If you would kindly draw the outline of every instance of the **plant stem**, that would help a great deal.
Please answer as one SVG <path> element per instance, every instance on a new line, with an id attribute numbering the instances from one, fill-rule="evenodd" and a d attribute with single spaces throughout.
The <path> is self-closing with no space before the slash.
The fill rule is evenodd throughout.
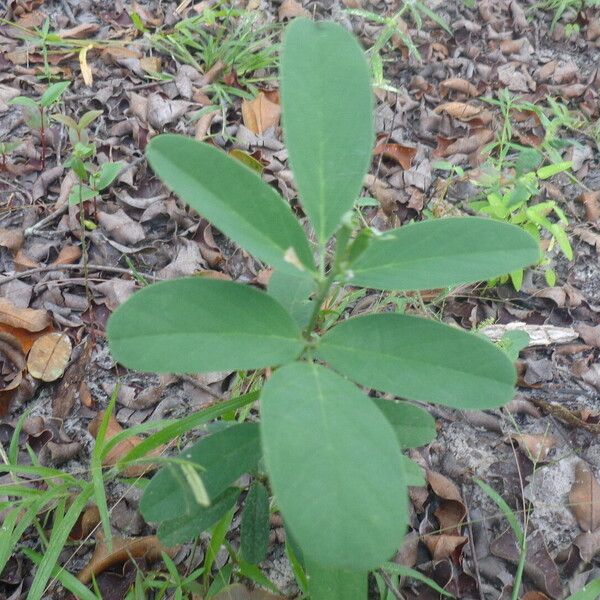
<path id="1" fill-rule="evenodd" d="M 41 121 L 40 130 L 41 155 L 41 164 L 42 172 L 45 168 L 45 157 L 46 151 L 45 136 L 44 113 L 44 107 L 40 106 Z"/>

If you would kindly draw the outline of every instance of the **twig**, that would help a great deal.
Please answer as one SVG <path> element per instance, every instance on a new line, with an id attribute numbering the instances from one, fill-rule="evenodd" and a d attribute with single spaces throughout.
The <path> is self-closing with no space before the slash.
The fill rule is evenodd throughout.
<path id="1" fill-rule="evenodd" d="M 220 401 L 224 401 L 226 398 L 221 393 L 215 391 L 207 385 L 195 379 L 191 376 L 187 375 L 179 375 L 180 379 L 184 380 L 194 386 L 210 395 L 214 398 Z"/>
<path id="2" fill-rule="evenodd" d="M 474 540 L 473 531 L 470 515 L 470 509 L 466 494 L 465 486 L 463 484 L 463 496 L 465 507 L 467 511 L 467 526 L 469 534 L 469 544 L 472 556 L 478 587 L 478 592 L 481 600 L 485 600 L 482 588 L 482 583 L 479 568 Z"/>
<path id="3" fill-rule="evenodd" d="M 559 420 L 573 427 L 580 428 L 596 434 L 600 433 L 600 423 L 588 423 L 579 418 L 565 407 L 559 404 L 550 403 L 542 399 L 530 398 L 529 400 L 535 405 L 540 408 L 545 412 L 555 417 Z"/>
<path id="4" fill-rule="evenodd" d="M 65 265 L 48 265 L 13 274 L 0 279 L 0 285 L 16 280 L 28 277 L 37 274 L 55 271 L 70 270 L 82 270 L 84 267 L 78 264 L 67 264 Z M 89 264 L 86 269 L 93 271 L 100 271 L 133 276 L 130 269 L 119 267 L 114 267 L 101 265 Z M 140 273 L 144 277 L 156 281 L 160 281 L 164 279 L 149 274 Z"/>
<path id="5" fill-rule="evenodd" d="M 394 585 L 389 576 L 383 569 L 378 569 L 378 573 L 382 578 L 388 589 L 395 597 L 398 600 L 405 600 L 405 598 L 397 588 Z"/>

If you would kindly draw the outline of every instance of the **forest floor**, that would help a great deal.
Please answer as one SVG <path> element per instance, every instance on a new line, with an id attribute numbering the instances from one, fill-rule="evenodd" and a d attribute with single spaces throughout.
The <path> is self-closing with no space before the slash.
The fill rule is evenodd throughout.
<path id="1" fill-rule="evenodd" d="M 178 132 L 242 153 L 301 215 L 281 133 L 275 45 L 285 22 L 299 15 L 332 19 L 352 30 L 370 53 L 375 81 L 377 145 L 359 208 L 365 223 L 381 231 L 415 220 L 475 213 L 470 201 L 514 190 L 518 176 L 530 173 L 537 188 L 526 203 L 554 202 L 559 210 L 547 215 L 552 223 L 562 222 L 568 243 L 543 233 L 547 262 L 527 271 L 517 292 L 510 281 L 409 295 L 345 289 L 330 308 L 341 317 L 370 310 L 401 310 L 435 318 L 469 330 L 513 327 L 533 335 L 517 359 L 519 378 L 515 400 L 501 410 L 465 412 L 430 406 L 439 431 L 436 441 L 410 454 L 426 470 L 427 487 L 411 489 L 410 533 L 394 561 L 423 573 L 457 598 L 510 598 L 521 553 L 504 515 L 473 480 L 483 479 L 504 499 L 528 530 L 521 599 L 564 598 L 600 575 L 600 154 L 600 8 L 584 1 L 532 3 L 526 0 L 424 1 L 439 19 L 406 10 L 393 26 L 347 9 L 370 11 L 380 18 L 395 14 L 403 4 L 357 0 L 307 2 L 251 0 L 240 4 L 241 16 L 208 23 L 212 2 L 52 0 L 0 1 L 0 308 L 0 461 L 36 464 L 89 481 L 98 420 L 119 381 L 117 401 L 108 436 L 135 426 L 184 416 L 259 385 L 259 376 L 218 373 L 195 377 L 154 376 L 125 371 L 113 362 L 103 333 L 110 313 L 140 287 L 152 281 L 199 274 L 265 286 L 270 273 L 162 187 L 143 157 L 148 140 L 160 132 Z M 136 538 L 142 550 L 110 554 L 104 563 L 97 557 L 101 539 L 97 510 L 88 507 L 56 561 L 75 576 L 92 563 L 98 595 L 115 600 L 144 588 L 143 578 L 168 579 L 152 528 L 138 513 L 139 478 L 130 473 L 106 483 L 106 499 L 114 535 L 130 544 Z M 88 111 L 99 111 L 82 135 L 95 145 L 91 169 L 120 160 L 114 181 L 92 201 L 69 203 L 79 179 L 66 164 L 78 140 L 70 122 L 55 115 L 78 119 Z M 18 535 L 0 579 L 0 598 L 26 598 L 35 571 L 24 547 L 44 554 L 56 496 L 35 524 Z M 274 516 L 268 557 L 259 567 L 283 597 L 297 597 L 298 589 L 284 552 L 282 522 Z M 71 84 L 46 112 L 51 116 L 43 133 L 26 120 L 28 108 L 8 103 L 17 96 L 40 99 L 49 79 Z M 198 544 L 184 544 L 172 557 L 182 575 L 203 565 L 206 537 Z M 213 566 L 214 579 L 254 586 L 222 547 Z M 413 578 L 395 579 L 403 598 L 439 598 L 439 594 Z M 198 28 L 215 43 L 193 50 L 194 29 L 173 29 L 189 18 L 201 19 Z M 37 491 L 53 487 L 49 472 L 18 475 Z M 50 578 L 44 598 L 72 597 L 55 578 Z M 57 348 L 51 362 L 29 352 L 33 345 Z M 550 178 L 536 176 L 536 168 L 570 162 Z M 240 521 L 236 515 L 228 536 L 235 547 Z M 234 598 L 275 598 L 238 589 Z M 254 35 L 244 39 L 238 32 L 249 23 Z M 3 473 L 0 485 L 10 485 L 15 474 Z M 388 594 L 373 584 L 373 598 Z M 199 597 L 196 590 L 182 589 L 186 597 Z M 517 166 L 519 157 L 537 166 Z"/>

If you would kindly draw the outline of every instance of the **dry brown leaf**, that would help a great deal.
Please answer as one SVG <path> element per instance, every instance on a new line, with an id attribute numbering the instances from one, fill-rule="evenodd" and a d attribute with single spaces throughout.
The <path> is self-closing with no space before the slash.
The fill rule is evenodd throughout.
<path id="1" fill-rule="evenodd" d="M 442 147 L 439 156 L 448 157 L 454 154 L 470 154 L 477 151 L 494 137 L 493 131 L 486 129 L 480 129 L 475 132 L 471 136 L 459 139 L 451 143 L 444 148 Z M 436 153 L 438 152 L 438 148 L 436 148 Z"/>
<path id="2" fill-rule="evenodd" d="M 551 600 L 544 593 L 537 591 L 528 591 L 522 598 L 522 600 Z"/>
<path id="3" fill-rule="evenodd" d="M 24 239 L 23 232 L 19 229 L 10 229 L 0 228 L 0 245 L 9 249 L 14 252 L 18 251 L 21 247 L 23 243 Z"/>
<path id="4" fill-rule="evenodd" d="M 72 529 L 69 535 L 69 540 L 81 540 L 87 537 L 101 521 L 99 509 L 94 505 L 86 508 L 84 512 L 79 517 L 75 525 Z"/>
<path id="5" fill-rule="evenodd" d="M 71 356 L 72 346 L 70 339 L 65 333 L 56 332 L 46 334 L 36 339 L 32 346 L 27 359 L 27 367 L 30 374 L 37 379 L 47 382 L 52 382 L 62 376 Z"/>
<path id="6" fill-rule="evenodd" d="M 373 155 L 379 155 L 381 154 L 396 161 L 405 171 L 411 168 L 412 161 L 417 152 L 416 148 L 405 146 L 398 143 L 379 143 L 373 151 Z"/>
<path id="7" fill-rule="evenodd" d="M 594 222 L 600 220 L 600 190 L 596 190 L 598 191 L 583 192 L 579 198 L 584 206 L 587 220 Z"/>
<path id="8" fill-rule="evenodd" d="M 113 466 L 131 450 L 142 442 L 142 438 L 136 436 L 132 436 L 119 443 L 109 451 L 103 461 L 103 466 Z M 156 468 L 156 465 L 149 464 L 137 464 L 131 465 L 122 470 L 122 474 L 126 477 L 139 477 Z M 105 435 L 105 441 L 109 440 L 116 435 L 123 431 L 123 429 L 114 416 L 110 415 L 107 428 Z M 88 424 L 88 430 L 93 437 L 96 438 L 99 427 L 104 415 L 104 411 L 102 411 Z M 160 446 L 150 452 L 147 456 L 159 456 L 163 453 L 164 446 Z"/>
<path id="9" fill-rule="evenodd" d="M 465 518 L 467 511 L 458 488 L 452 481 L 440 473 L 428 469 L 426 473 L 428 483 L 432 490 L 440 499 L 439 506 L 434 513 L 440 523 L 440 527 L 448 533 L 458 533 L 458 528 Z"/>
<path id="10" fill-rule="evenodd" d="M 583 227 L 574 227 L 573 233 L 579 237 L 583 241 L 591 246 L 595 247 L 597 252 L 600 252 L 600 234 L 590 229 Z"/>
<path id="11" fill-rule="evenodd" d="M 82 583 L 87 584 L 96 576 L 112 566 L 126 561 L 130 558 L 144 558 L 149 564 L 161 558 L 161 551 L 173 558 L 178 547 L 168 548 L 161 544 L 156 536 L 149 536 L 138 538 L 112 537 L 112 552 L 108 547 L 99 533 L 98 540 L 93 554 L 89 562 L 80 572 L 77 577 Z"/>
<path id="12" fill-rule="evenodd" d="M 15 267 L 17 271 L 22 270 L 34 269 L 40 267 L 40 263 L 34 260 L 27 255 L 23 250 L 24 249 L 19 249 L 15 256 L 13 260 Z"/>
<path id="13" fill-rule="evenodd" d="M 244 100 L 242 103 L 242 112 L 243 122 L 246 127 L 256 134 L 261 134 L 268 129 L 277 125 L 280 119 L 281 109 L 279 105 L 269 100 L 263 92 L 260 92 L 256 98 L 251 101 Z"/>
<path id="14" fill-rule="evenodd" d="M 83 79 L 86 86 L 91 87 L 93 84 L 93 74 L 91 69 L 87 61 L 87 55 L 88 51 L 94 47 L 92 43 L 80 49 L 79 58 L 80 67 Z"/>
<path id="15" fill-rule="evenodd" d="M 547 459 L 549 452 L 556 446 L 557 440 L 553 436 L 547 435 L 521 434 L 514 434 L 510 437 L 516 442 L 527 457 L 531 459 L 534 463 L 543 462 Z"/>
<path id="16" fill-rule="evenodd" d="M 58 32 L 59 37 L 63 39 L 69 38 L 72 39 L 80 39 L 89 37 L 100 29 L 100 25 L 93 23 L 82 23 L 68 29 L 63 29 Z"/>
<path id="17" fill-rule="evenodd" d="M 157 73 L 161 72 L 162 68 L 162 62 L 160 57 L 156 56 L 152 56 L 148 57 L 140 58 L 140 65 L 145 72 L 150 74 Z"/>
<path id="18" fill-rule="evenodd" d="M 21 328 L 31 332 L 38 332 L 44 329 L 50 325 L 50 318 L 48 312 L 43 310 L 24 308 L 18 308 L 6 298 L 0 298 L 0 324 L 5 324 L 17 328 Z"/>
<path id="19" fill-rule="evenodd" d="M 434 561 L 444 560 L 450 558 L 457 559 L 460 555 L 460 551 L 467 542 L 468 538 L 464 536 L 456 535 L 424 535 L 422 539 L 425 544 L 432 555 Z"/>
<path id="20" fill-rule="evenodd" d="M 8 333 L 15 337 L 19 342 L 25 355 L 27 355 L 36 339 L 47 333 L 52 333 L 54 330 L 51 324 L 41 331 L 35 332 L 30 332 L 25 329 L 12 327 L 12 326 L 0 323 L 0 332 Z"/>
<path id="21" fill-rule="evenodd" d="M 279 8 L 278 15 L 279 21 L 283 21 L 286 19 L 292 19 L 296 17 L 302 17 L 311 18 L 311 13 L 307 9 L 303 7 L 301 3 L 296 0 L 283 0 Z"/>
<path id="22" fill-rule="evenodd" d="M 600 485 L 586 463 L 581 461 L 576 465 L 575 472 L 575 481 L 569 493 L 569 501 L 570 507 L 580 527 L 583 531 L 590 532 L 596 530 L 600 525 Z"/>
<path id="23" fill-rule="evenodd" d="M 445 96 L 450 91 L 455 91 L 470 96 L 477 96 L 479 93 L 477 87 L 465 79 L 457 78 L 449 78 L 439 83 L 440 91 L 440 95 Z"/>
<path id="24" fill-rule="evenodd" d="M 486 122 L 491 121 L 491 115 L 490 111 L 481 106 L 476 106 L 461 102 L 448 102 L 440 105 L 434 109 L 435 114 L 445 113 L 454 118 L 464 121 L 469 121 L 476 118 Z"/>
<path id="25" fill-rule="evenodd" d="M 57 265 L 73 264 L 78 261 L 82 254 L 80 246 L 68 245 L 66 246 L 62 247 L 57 258 L 50 264 Z"/>

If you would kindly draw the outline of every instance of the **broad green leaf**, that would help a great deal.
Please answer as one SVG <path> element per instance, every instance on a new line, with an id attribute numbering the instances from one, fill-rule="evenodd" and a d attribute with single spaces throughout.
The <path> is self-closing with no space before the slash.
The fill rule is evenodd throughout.
<path id="1" fill-rule="evenodd" d="M 32 99 L 28 97 L 24 96 L 19 96 L 14 98 L 7 103 L 10 105 L 18 105 L 23 106 L 32 111 L 38 111 L 39 109 L 38 104 Z"/>
<path id="2" fill-rule="evenodd" d="M 352 285 L 388 290 L 414 290 L 444 287 L 489 279 L 537 262 L 540 258 L 539 244 L 518 226 L 482 218 L 459 217 L 420 222 L 386 232 L 372 241 L 369 247 L 351 265 Z"/>
<path id="3" fill-rule="evenodd" d="M 230 427 L 206 437 L 181 453 L 180 458 L 196 463 L 199 468 L 198 473 L 211 500 L 215 499 L 223 493 L 225 489 L 242 475 L 256 468 L 261 456 L 258 425 L 245 423 Z M 159 471 L 152 479 L 146 488 L 140 503 L 140 510 L 146 520 L 159 522 L 181 515 L 192 515 L 198 512 L 199 504 L 180 466 L 176 464 L 170 464 Z"/>
<path id="4" fill-rule="evenodd" d="M 269 529 L 269 498 L 268 493 L 264 486 L 256 480 L 252 485 L 246 497 L 240 527 L 241 549 L 242 555 L 246 561 L 253 564 L 257 564 L 265 558 L 268 549 Z"/>
<path id="5" fill-rule="evenodd" d="M 403 455 L 402 457 L 405 474 L 406 478 L 406 482 L 407 486 L 418 487 L 422 487 L 426 485 L 422 470 L 417 463 L 408 457 Z"/>
<path id="6" fill-rule="evenodd" d="M 170 546 L 192 540 L 196 537 L 216 524 L 236 503 L 241 491 L 238 487 L 230 487 L 208 507 L 197 506 L 191 514 L 187 514 L 161 522 L 157 531 L 158 538 L 166 545 Z M 176 514 L 171 511 L 170 516 Z"/>
<path id="7" fill-rule="evenodd" d="M 572 165 L 572 161 L 565 161 L 554 164 L 552 164 L 542 167 L 537 170 L 537 176 L 541 179 L 547 179 L 557 174 L 571 169 Z"/>
<path id="8" fill-rule="evenodd" d="M 376 405 L 382 412 L 395 431 L 398 440 L 402 448 L 414 448 L 425 445 L 435 439 L 436 433 L 436 427 L 434 418 L 427 412 L 421 408 L 410 403 L 391 400 L 381 398 L 372 399 Z"/>
<path id="9" fill-rule="evenodd" d="M 310 600 L 365 600 L 368 595 L 368 571 L 354 571 L 325 568 L 320 564 L 313 562 L 308 562 L 308 587 Z"/>
<path id="10" fill-rule="evenodd" d="M 226 370 L 246 370 L 285 363 L 297 357 L 304 345 L 297 325 L 279 304 L 265 293 L 249 286 L 226 281 L 191 278 L 158 283 L 143 289 L 118 308 L 108 321 L 107 332 L 111 350 L 115 359 L 129 368 L 144 371 L 182 373 L 193 373 Z"/>
<path id="11" fill-rule="evenodd" d="M 109 186 L 116 178 L 124 167 L 124 163 L 120 161 L 116 162 L 112 162 L 104 163 L 100 168 L 97 174 L 96 186 L 97 190 L 103 190 Z"/>
<path id="12" fill-rule="evenodd" d="M 438 403 L 457 408 L 481 410 L 500 406 L 512 399 L 516 377 L 514 366 L 506 355 L 490 342 L 470 333 L 433 321 L 406 315 L 388 313 L 369 315 L 350 319 L 337 325 L 323 336 L 317 349 L 318 356 L 344 375 L 364 386 L 392 393 L 407 399 Z"/>
<path id="13" fill-rule="evenodd" d="M 64 92 L 70 86 L 70 82 L 64 81 L 50 85 L 40 98 L 40 105 L 44 107 L 48 107 L 57 102 Z"/>
<path id="14" fill-rule="evenodd" d="M 313 225 L 319 242 L 324 243 L 338 227 L 345 212 L 351 209 L 358 196 L 370 161 L 374 138 L 372 110 L 372 97 L 369 69 L 361 48 L 353 36 L 341 26 L 330 22 L 315 23 L 307 19 L 297 18 L 289 25 L 285 34 L 281 64 L 281 88 L 283 128 L 290 162 L 299 191 L 302 205 Z"/>
<path id="15" fill-rule="evenodd" d="M 81 118 L 77 126 L 80 130 L 84 129 L 90 125 L 96 118 L 103 114 L 103 110 L 92 110 L 85 113 Z"/>
<path id="16" fill-rule="evenodd" d="M 165 134 L 155 137 L 150 143 L 146 151 L 147 158 L 154 171 L 169 188 L 223 232 L 256 257 L 278 268 L 294 272 L 299 269 L 290 262 L 290 248 L 302 265 L 309 270 L 314 270 L 312 255 L 305 235 L 287 203 L 253 171 L 215 147 L 180 135 Z"/>
<path id="17" fill-rule="evenodd" d="M 300 546 L 305 557 L 326 567 L 363 571 L 376 567 L 393 554 L 402 541 L 407 521 L 406 489 L 401 452 L 393 430 L 382 414 L 364 394 L 348 381 L 319 364 L 297 362 L 278 369 L 263 388 L 261 404 L 261 433 L 264 456 L 273 491 L 286 523 Z"/>
<path id="18" fill-rule="evenodd" d="M 301 328 L 306 327 L 314 308 L 314 303 L 309 297 L 315 290 L 315 282 L 309 273 L 304 272 L 290 273 L 277 270 L 272 274 L 268 284 L 268 293 L 283 306 Z"/>
<path id="19" fill-rule="evenodd" d="M 587 584 L 579 591 L 569 596 L 566 600 L 597 600 L 600 596 L 600 578 L 597 578 Z"/>

